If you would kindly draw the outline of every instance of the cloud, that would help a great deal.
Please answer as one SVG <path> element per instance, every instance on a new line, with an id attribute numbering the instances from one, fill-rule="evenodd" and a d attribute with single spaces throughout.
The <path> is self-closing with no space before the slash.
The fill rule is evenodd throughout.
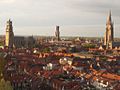
<path id="1" fill-rule="evenodd" d="M 0 4 L 7 3 L 7 4 L 12 3 L 13 3 L 17 0 L 0 0 Z"/>
<path id="2" fill-rule="evenodd" d="M 120 11 L 120 7 L 119 3 L 120 1 L 118 0 L 113 0 L 115 1 L 111 0 L 70 0 L 70 3 L 67 3 L 68 7 L 72 8 L 70 9 L 80 10 L 85 12 L 89 12 L 96 13 L 104 14 L 108 11 L 110 10 L 114 12 L 116 16 L 117 15 L 120 15 L 120 13 L 117 13 Z"/>
<path id="3" fill-rule="evenodd" d="M 96 33 L 98 29 L 101 31 L 98 31 L 102 34 L 105 29 L 105 25 L 107 16 L 110 9 L 111 9 L 112 13 L 112 18 L 115 22 L 115 27 L 118 27 L 117 29 L 115 30 L 119 32 L 119 28 L 118 25 L 120 24 L 120 4 L 119 6 L 120 1 L 118 0 L 75 0 L 0 0 L 0 7 L 1 5 L 0 12 L 0 16 L 1 16 L 0 20 L 0 24 L 2 28 L 5 28 L 5 24 L 8 19 L 10 18 L 13 20 L 13 24 L 15 29 L 15 33 L 20 34 L 18 33 L 24 34 L 23 30 L 27 32 L 26 28 L 27 29 L 31 30 L 30 31 L 29 33 L 34 33 L 34 29 L 36 29 L 36 32 L 44 34 L 43 33 L 48 34 L 47 33 L 47 31 L 48 29 L 51 33 L 53 29 L 50 30 L 50 28 L 44 28 L 43 32 L 41 27 L 53 27 L 57 25 L 59 25 L 62 27 L 67 27 L 69 26 L 71 28 L 63 28 L 63 34 L 67 34 L 67 30 L 65 29 L 69 29 L 69 35 L 75 35 L 82 32 L 83 34 L 83 31 L 81 30 L 89 31 L 88 36 L 92 35 L 96 35 L 91 32 L 96 30 Z M 96 26 L 94 27 L 89 27 L 88 29 L 89 24 L 91 26 Z M 84 26 L 84 28 L 81 28 L 81 26 Z M 102 25 L 102 27 L 98 27 L 101 25 Z M 80 27 L 75 27 L 75 26 L 79 26 Z M 76 29 L 76 33 L 75 31 Z"/>

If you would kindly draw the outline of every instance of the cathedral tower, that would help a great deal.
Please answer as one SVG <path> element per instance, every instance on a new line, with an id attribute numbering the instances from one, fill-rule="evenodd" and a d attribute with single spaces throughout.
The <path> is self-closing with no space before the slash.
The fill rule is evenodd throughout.
<path id="1" fill-rule="evenodd" d="M 8 20 L 6 26 L 6 31 L 5 42 L 5 46 L 9 47 L 7 48 L 12 48 L 14 43 L 14 35 L 13 31 L 12 22 L 11 20 Z"/>
<path id="2" fill-rule="evenodd" d="M 112 49 L 113 45 L 114 37 L 114 33 L 113 29 L 114 31 L 113 24 L 111 17 L 111 12 L 109 12 L 109 14 L 107 18 L 106 29 L 105 35 L 104 38 L 104 44 L 106 47 L 106 49 Z"/>

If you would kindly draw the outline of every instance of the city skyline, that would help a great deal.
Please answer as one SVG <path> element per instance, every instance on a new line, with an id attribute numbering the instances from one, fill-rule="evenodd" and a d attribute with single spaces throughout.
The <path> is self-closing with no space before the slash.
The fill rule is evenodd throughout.
<path id="1" fill-rule="evenodd" d="M 106 0 L 102 1 L 90 0 L 92 1 L 84 0 L 50 0 L 52 1 L 47 0 L 41 1 L 43 0 L 35 0 L 37 1 L 31 0 L 25 0 L 27 1 L 21 0 L 22 1 L 14 0 L 1 0 L 0 3 L 1 7 L 0 10 L 1 14 L 0 23 L 0 35 L 5 35 L 5 24 L 6 22 L 10 17 L 13 22 L 13 30 L 15 33 L 15 35 L 42 35 L 53 36 L 55 31 L 55 26 L 57 25 L 61 26 L 60 27 L 61 36 L 78 36 L 99 37 L 103 37 L 104 35 L 106 23 L 106 20 L 109 13 L 109 11 L 110 9 L 112 13 L 112 17 L 115 24 L 114 25 L 115 37 L 120 37 L 120 17 L 119 8 L 120 8 L 119 4 L 119 0 L 110 1 Z"/>

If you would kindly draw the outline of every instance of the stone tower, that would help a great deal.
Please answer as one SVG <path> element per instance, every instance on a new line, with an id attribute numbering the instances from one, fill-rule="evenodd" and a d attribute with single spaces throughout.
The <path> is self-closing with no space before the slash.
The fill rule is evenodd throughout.
<path id="1" fill-rule="evenodd" d="M 60 42 L 60 35 L 59 26 L 56 26 L 55 36 L 58 42 L 59 40 Z"/>
<path id="2" fill-rule="evenodd" d="M 114 37 L 114 33 L 113 29 L 114 31 L 113 24 L 111 17 L 111 12 L 110 10 L 108 17 L 107 17 L 106 30 L 104 38 L 104 44 L 106 47 L 106 49 L 112 49 L 113 45 Z"/>
<path id="3" fill-rule="evenodd" d="M 14 35 L 13 31 L 12 22 L 11 20 L 8 20 L 6 26 L 6 31 L 5 42 L 5 46 L 9 48 L 12 48 L 14 43 Z"/>

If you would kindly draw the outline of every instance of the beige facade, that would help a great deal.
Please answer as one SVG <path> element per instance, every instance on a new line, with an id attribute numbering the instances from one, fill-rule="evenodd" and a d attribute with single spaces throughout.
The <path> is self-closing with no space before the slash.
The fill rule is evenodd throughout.
<path id="1" fill-rule="evenodd" d="M 112 49 L 113 47 L 114 37 L 114 33 L 113 29 L 114 31 L 113 27 L 113 23 L 111 17 L 111 11 L 108 16 L 106 26 L 106 30 L 104 38 L 104 44 L 106 47 L 106 49 Z"/>
<path id="2" fill-rule="evenodd" d="M 7 21 L 6 30 L 5 42 L 5 46 L 10 47 L 8 48 L 12 48 L 14 43 L 14 36 L 12 24 L 12 21 L 9 20 Z"/>

